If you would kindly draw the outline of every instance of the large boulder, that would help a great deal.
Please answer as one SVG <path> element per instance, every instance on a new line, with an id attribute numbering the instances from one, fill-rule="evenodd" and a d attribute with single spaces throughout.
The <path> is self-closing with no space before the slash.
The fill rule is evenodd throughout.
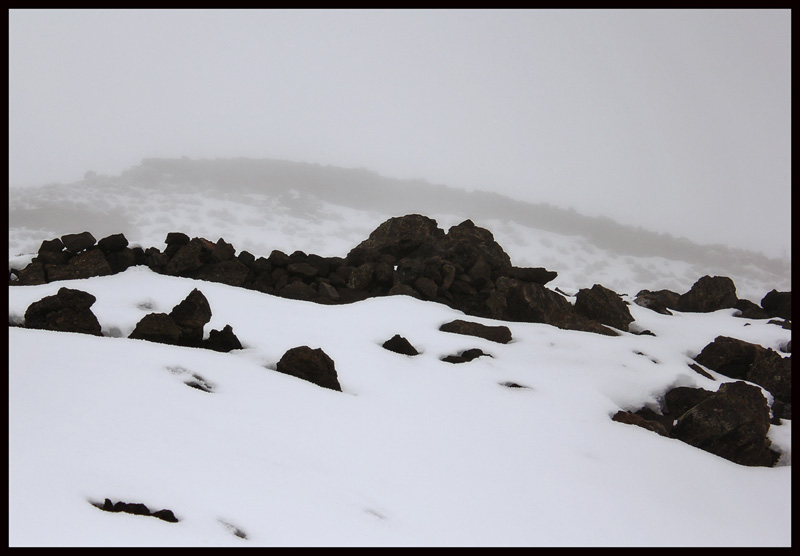
<path id="1" fill-rule="evenodd" d="M 381 224 L 363 241 L 347 254 L 346 264 L 350 266 L 357 266 L 369 261 L 376 261 L 380 255 L 387 254 L 391 255 L 398 260 L 412 253 L 428 242 L 441 240 L 444 236 L 444 232 L 438 226 L 436 220 L 417 214 L 391 218 Z"/>
<path id="2" fill-rule="evenodd" d="M 300 346 L 287 350 L 277 364 L 276 371 L 306 380 L 324 388 L 341 391 L 334 362 L 322 349 L 313 349 L 307 346 Z"/>
<path id="3" fill-rule="evenodd" d="M 96 240 L 90 232 L 86 231 L 78 234 L 66 234 L 60 238 L 67 251 L 74 254 L 78 253 L 95 245 Z"/>
<path id="4" fill-rule="evenodd" d="M 208 301 L 204 295 L 199 290 L 193 289 L 186 298 L 173 308 L 169 315 L 181 330 L 181 337 L 179 343 L 186 346 L 199 347 L 203 339 L 203 327 L 210 321 L 212 314 Z"/>
<path id="5" fill-rule="evenodd" d="M 779 292 L 776 290 L 771 290 L 761 301 L 761 306 L 766 312 L 769 317 L 779 317 L 787 320 L 791 320 L 791 292 Z"/>
<path id="6" fill-rule="evenodd" d="M 177 276 L 186 276 L 191 272 L 195 271 L 201 268 L 204 264 L 201 259 L 201 255 L 204 245 L 199 238 L 195 238 L 184 244 L 180 243 L 183 238 L 173 238 L 164 254 L 169 257 L 173 248 L 175 251 L 163 270 L 165 274 Z"/>
<path id="7" fill-rule="evenodd" d="M 595 284 L 591 289 L 581 289 L 576 295 L 575 311 L 588 318 L 623 331 L 628 331 L 630 323 L 634 320 L 627 306 L 617 293 L 599 284 Z"/>
<path id="8" fill-rule="evenodd" d="M 766 350 L 764 347 L 737 339 L 725 336 L 717 336 L 714 341 L 705 346 L 701 352 L 694 358 L 697 363 L 731 378 L 746 379 L 750 368 L 759 352 Z"/>
<path id="9" fill-rule="evenodd" d="M 696 282 L 689 291 L 680 296 L 676 309 L 683 312 L 711 312 L 728 308 L 734 308 L 738 300 L 734 283 L 730 278 L 719 276 L 703 276 Z"/>
<path id="10" fill-rule="evenodd" d="M 122 232 L 104 237 L 97 242 L 97 246 L 106 254 L 126 248 L 130 244 Z"/>
<path id="11" fill-rule="evenodd" d="M 48 296 L 31 304 L 26 311 L 24 317 L 25 327 L 31 328 L 67 332 L 74 332 L 102 336 L 101 327 L 96 317 L 90 309 L 97 299 L 92 294 L 78 290 L 66 288 L 60 288 L 56 295 Z"/>
<path id="12" fill-rule="evenodd" d="M 791 404 L 791 356 L 783 357 L 777 352 L 771 349 L 766 349 L 757 353 L 746 375 L 747 380 L 761 386 L 770 392 L 774 398 L 787 404 Z"/>
<path id="13" fill-rule="evenodd" d="M 237 259 L 230 258 L 219 262 L 204 265 L 192 276 L 196 279 L 220 283 L 232 286 L 240 287 L 245 284 L 251 271 L 246 265 Z"/>
<path id="14" fill-rule="evenodd" d="M 770 424 L 770 413 L 767 401 L 758 387 L 743 382 L 723 383 L 718 392 L 698 404 L 679 417 L 671 433 L 673 437 L 699 448 L 742 465 L 771 467 L 777 462 L 778 454 L 770 449 L 771 442 L 767 436 Z"/>

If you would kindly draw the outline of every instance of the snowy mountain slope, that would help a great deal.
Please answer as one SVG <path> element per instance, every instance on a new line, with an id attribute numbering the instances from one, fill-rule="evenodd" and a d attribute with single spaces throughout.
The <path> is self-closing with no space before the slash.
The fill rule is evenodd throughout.
<path id="1" fill-rule="evenodd" d="M 719 246 L 703 246 L 546 206 L 521 203 L 496 195 L 463 191 L 417 181 L 391 180 L 366 171 L 266 160 L 172 160 L 150 159 L 116 177 L 99 176 L 88 173 L 83 182 L 9 190 L 9 260 L 16 268 L 26 265 L 44 240 L 89 230 L 97 239 L 122 231 L 132 243 L 161 249 L 167 233 L 174 230 L 215 241 L 221 237 L 241 251 L 246 250 L 257 256 L 267 256 L 274 248 L 289 253 L 299 250 L 324 256 L 343 256 L 387 218 L 415 212 L 434 218 L 444 230 L 468 218 L 491 231 L 517 266 L 546 266 L 560 274 L 551 285 L 569 293 L 599 283 L 618 292 L 634 295 L 642 289 L 669 289 L 683 294 L 703 274 L 729 276 L 734 280 L 739 297 L 758 303 L 771 289 L 791 290 L 791 261 L 778 261 L 758 254 Z"/>
<path id="2" fill-rule="evenodd" d="M 504 323 L 470 317 L 474 322 L 509 325 L 514 341 L 505 345 L 437 330 L 441 324 L 464 315 L 443 306 L 403 296 L 376 298 L 349 305 L 329 306 L 289 300 L 219 284 L 165 276 L 137 266 L 117 275 L 8 289 L 10 322 L 19 322 L 30 303 L 66 287 L 88 291 L 98 298 L 93 307 L 106 337 L 9 327 L 9 540 L 11 545 L 106 546 L 422 546 L 789 545 L 791 541 L 791 421 L 770 428 L 773 445 L 783 453 L 778 468 L 746 468 L 674 440 L 609 419 L 618 410 L 652 405 L 668 389 L 680 384 L 715 390 L 728 379 L 712 372 L 715 381 L 702 377 L 686 364 L 719 333 L 778 349 L 791 339 L 791 331 L 760 321 L 732 317 L 733 310 L 667 316 L 630 304 L 635 326 L 652 330 L 656 337 L 625 333 L 611 337 L 528 323 Z M 208 298 L 213 315 L 205 330 L 231 324 L 246 349 L 225 353 L 126 339 L 144 313 L 169 310 L 196 287 Z M 300 345 L 323 348 L 334 360 L 343 392 L 337 392 L 273 371 L 286 349 Z M 105 512 L 92 505 L 107 499 L 146 503 L 151 510 L 170 508 L 181 521 L 171 524 L 151 517 Z M 381 343 L 396 333 L 407 337 L 422 353 L 412 358 L 381 349 Z M 492 355 L 457 366 L 439 358 L 475 346 Z M 192 377 L 211 386 L 209 394 L 185 385 Z"/>

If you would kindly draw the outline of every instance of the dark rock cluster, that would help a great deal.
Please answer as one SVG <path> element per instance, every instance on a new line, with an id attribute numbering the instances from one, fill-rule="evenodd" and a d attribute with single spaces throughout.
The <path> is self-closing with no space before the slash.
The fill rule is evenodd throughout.
<path id="1" fill-rule="evenodd" d="M 105 498 L 104 504 L 94 503 L 92 504 L 105 511 L 115 513 L 127 513 L 135 515 L 152 516 L 168 522 L 175 523 L 179 521 L 175 516 L 172 510 L 167 509 L 163 509 L 152 512 L 144 503 L 130 503 L 119 501 L 113 503 L 109 498 Z"/>
<path id="2" fill-rule="evenodd" d="M 544 286 L 558 275 L 543 268 L 516 267 L 489 231 L 467 220 L 444 232 L 433 219 L 414 214 L 387 220 L 343 258 L 274 250 L 267 258 L 237 251 L 221 237 L 216 243 L 177 232 L 166 235 L 166 249 L 130 247 L 124 235 L 116 234 L 97 241 L 88 231 L 43 242 L 36 257 L 22 270 L 11 269 L 9 284 L 20 286 L 114 274 L 135 265 L 145 265 L 158 273 L 226 284 L 287 298 L 327 304 L 351 303 L 375 296 L 406 295 L 443 304 L 473 316 L 507 321 L 545 323 L 564 329 L 585 331 L 612 336 L 628 331 L 633 318 L 622 296 L 599 284 L 578 291 L 573 305 L 562 292 Z M 791 418 L 791 358 L 761 346 L 722 336 L 704 348 L 690 368 L 710 379 L 709 369 L 739 381 L 721 385 L 717 392 L 680 387 L 665 394 L 660 414 L 645 408 L 636 412 L 620 411 L 612 419 L 678 439 L 744 465 L 773 465 L 777 457 L 766 435 L 770 425 Z M 633 302 L 667 316 L 674 312 L 707 312 L 735 308 L 741 317 L 767 320 L 791 329 L 791 292 L 770 291 L 758 304 L 737 297 L 735 285 L 729 277 L 703 276 L 686 293 L 641 290 Z M 129 338 L 226 352 L 243 347 L 230 326 L 202 334 L 213 313 L 205 296 L 197 288 L 169 312 L 144 315 Z M 25 313 L 25 327 L 103 335 L 100 325 L 90 308 L 96 299 L 91 294 L 62 287 L 57 294 L 33 303 Z M 341 392 L 334 361 L 320 349 L 301 346 L 286 351 L 275 370 Z M 507 326 L 488 326 L 460 319 L 442 325 L 440 331 L 469 335 L 504 344 L 513 339 Z M 405 338 L 396 335 L 383 344 L 384 349 L 411 356 L 419 353 Z M 476 348 L 442 358 L 449 363 L 463 363 L 488 354 Z M 774 402 L 771 409 L 759 388 L 754 383 L 773 394 Z"/>
<path id="3" fill-rule="evenodd" d="M 611 418 L 615 421 L 636 425 L 664 436 L 675 438 L 696 447 L 742 465 L 771 467 L 779 460 L 779 454 L 770 448 L 771 442 L 767 435 L 770 425 L 770 408 L 759 387 L 740 381 L 721 384 L 717 392 L 685 387 L 675 388 L 666 393 L 661 404 L 661 414 L 645 408 L 636 412 L 620 411 Z"/>

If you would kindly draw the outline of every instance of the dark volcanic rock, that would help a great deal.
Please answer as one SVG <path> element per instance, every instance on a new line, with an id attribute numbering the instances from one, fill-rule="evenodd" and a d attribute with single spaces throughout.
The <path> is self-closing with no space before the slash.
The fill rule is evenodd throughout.
<path id="1" fill-rule="evenodd" d="M 250 273 L 250 269 L 238 259 L 232 258 L 223 261 L 205 265 L 203 266 L 195 273 L 194 278 L 202 280 L 226 284 L 232 286 L 240 287 L 244 285 Z"/>
<path id="2" fill-rule="evenodd" d="M 139 321 L 129 337 L 129 338 L 173 345 L 179 345 L 182 334 L 182 329 L 177 325 L 172 317 L 165 313 L 151 313 L 146 315 Z"/>
<path id="3" fill-rule="evenodd" d="M 26 311 L 24 318 L 26 327 L 39 329 L 90 334 L 91 335 L 102 336 L 101 327 L 96 317 L 92 312 L 90 308 L 96 300 L 95 296 L 83 291 L 65 288 L 60 288 L 56 295 L 48 296 L 30 305 Z"/>
<path id="4" fill-rule="evenodd" d="M 716 393 L 700 388 L 680 387 L 676 387 L 666 393 L 662 404 L 664 413 L 669 415 L 676 419 L 694 407 L 715 394 Z"/>
<path id="5" fill-rule="evenodd" d="M 111 235 L 103 238 L 97 242 L 97 245 L 100 250 L 107 254 L 114 251 L 118 251 L 127 247 L 129 243 L 126 237 L 121 233 Z"/>
<path id="6" fill-rule="evenodd" d="M 419 352 L 414 347 L 407 339 L 397 334 L 382 344 L 383 348 L 396 353 L 412 356 L 418 355 Z"/>
<path id="7" fill-rule="evenodd" d="M 771 349 L 766 349 L 757 353 L 746 375 L 746 379 L 765 388 L 777 399 L 787 404 L 791 404 L 791 357 L 783 357 L 777 352 Z"/>
<path id="8" fill-rule="evenodd" d="M 282 297 L 297 300 L 309 301 L 317 297 L 318 293 L 313 287 L 300 280 L 296 280 L 287 284 L 278 291 L 278 295 Z"/>
<path id="9" fill-rule="evenodd" d="M 628 331 L 629 324 L 634 320 L 627 306 L 617 293 L 596 283 L 591 289 L 581 289 L 576 296 L 575 310 L 588 318 L 624 331 Z"/>
<path id="10" fill-rule="evenodd" d="M 779 455 L 770 449 L 770 441 L 767 436 L 770 423 L 769 408 L 760 388 L 741 382 L 721 384 L 719 391 L 683 414 L 672 429 L 673 437 L 699 448 L 742 465 L 772 467 L 776 462 Z"/>
<path id="11" fill-rule="evenodd" d="M 619 410 L 612 418 L 613 421 L 635 425 L 657 433 L 662 436 L 669 436 L 665 427 L 659 422 L 646 419 L 640 415 L 627 411 Z"/>
<path id="12" fill-rule="evenodd" d="M 78 234 L 66 234 L 60 238 L 62 243 L 69 252 L 74 254 L 91 247 L 95 245 L 96 240 L 90 232 L 86 231 Z"/>
<path id="13" fill-rule="evenodd" d="M 758 319 L 765 319 L 769 317 L 765 310 L 751 301 L 744 299 L 739 299 L 734 307 L 741 312 L 735 316 L 743 318 Z"/>
<path id="14" fill-rule="evenodd" d="M 477 348 L 472 348 L 462 352 L 457 355 L 449 355 L 442 358 L 441 360 L 447 362 L 457 364 L 471 361 L 481 356 L 487 356 L 491 357 L 491 355 L 486 353 L 481 350 Z"/>
<path id="15" fill-rule="evenodd" d="M 341 387 L 338 381 L 338 377 L 333 360 L 321 349 L 313 349 L 307 346 L 301 346 L 290 349 L 285 353 L 277 364 L 277 371 L 286 374 L 311 382 L 319 386 L 341 392 Z"/>
<path id="16" fill-rule="evenodd" d="M 638 305 L 650 309 L 661 314 L 672 315 L 671 309 L 677 309 L 678 301 L 681 294 L 667 290 L 652 291 L 648 290 L 641 290 L 633 301 Z"/>
<path id="17" fill-rule="evenodd" d="M 389 254 L 399 260 L 415 251 L 425 243 L 434 240 L 438 240 L 444 237 L 444 233 L 438 226 L 436 220 L 417 214 L 391 218 L 383 223 L 370 234 L 368 238 L 355 247 L 346 257 L 346 264 L 353 266 L 358 266 L 368 261 L 377 261 L 380 255 Z"/>
<path id="18" fill-rule="evenodd" d="M 180 276 L 185 276 L 189 272 L 200 269 L 204 264 L 201 259 L 201 255 L 204 245 L 197 237 L 185 244 L 181 244 L 177 242 L 171 243 L 165 253 L 168 257 L 170 252 L 174 245 L 180 245 L 165 267 L 164 272 L 169 275 Z"/>
<path id="19" fill-rule="evenodd" d="M 718 336 L 714 341 L 704 347 L 700 354 L 695 357 L 697 363 L 732 378 L 743 379 L 747 376 L 749 369 L 756 357 L 757 353 L 766 349 L 759 345 L 724 336 Z"/>
<path id="20" fill-rule="evenodd" d="M 557 277 L 557 272 L 548 270 L 540 267 L 530 268 L 513 266 L 504 271 L 504 275 L 508 277 L 527 282 L 532 282 L 544 285 Z"/>
<path id="21" fill-rule="evenodd" d="M 203 328 L 211 319 L 212 313 L 208 301 L 200 290 L 194 289 L 186 298 L 173 308 L 169 315 L 181 330 L 181 337 L 179 341 L 180 345 L 195 347 L 199 347 L 203 339 Z"/>
<path id="22" fill-rule="evenodd" d="M 779 317 L 787 320 L 791 320 L 791 292 L 779 292 L 776 290 L 771 290 L 761 301 L 761 305 L 769 317 Z"/>
<path id="23" fill-rule="evenodd" d="M 474 336 L 483 338 L 492 341 L 504 344 L 511 342 L 512 336 L 509 328 L 505 326 L 489 326 L 478 323 L 461 320 L 458 319 L 441 325 L 438 330 L 453 333 Z"/>
<path id="24" fill-rule="evenodd" d="M 736 306 L 737 298 L 735 285 L 729 277 L 709 276 L 703 276 L 696 282 L 688 292 L 680 296 L 676 309 L 683 312 L 711 312 L 727 308 L 732 308 Z"/>
<path id="25" fill-rule="evenodd" d="M 13 284 L 20 285 L 39 285 L 47 283 L 47 279 L 43 263 L 33 262 L 23 269 L 16 272 L 17 279 Z"/>
<path id="26" fill-rule="evenodd" d="M 231 325 L 227 325 L 221 330 L 211 330 L 209 333 L 209 338 L 203 341 L 202 347 L 220 352 L 229 352 L 238 349 L 242 349 L 243 347 L 238 338 L 234 333 Z"/>

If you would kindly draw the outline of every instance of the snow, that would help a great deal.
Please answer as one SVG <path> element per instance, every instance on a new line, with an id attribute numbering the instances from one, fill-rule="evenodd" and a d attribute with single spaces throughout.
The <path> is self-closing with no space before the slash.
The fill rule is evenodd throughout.
<path id="1" fill-rule="evenodd" d="M 691 358 L 718 335 L 728 335 L 778 350 L 791 340 L 791 331 L 762 321 L 732 317 L 734 310 L 665 316 L 630 303 L 634 330 L 650 329 L 656 336 L 623 333 L 616 338 L 544 325 L 473 318 L 441 305 L 400 296 L 375 298 L 351 305 L 332 306 L 289 300 L 220 284 L 159 275 L 141 266 L 116 275 L 9 289 L 9 320 L 20 323 L 29 304 L 66 287 L 90 292 L 98 298 L 92 309 L 103 327 L 103 337 L 9 327 L 9 545 L 22 546 L 790 546 L 791 542 L 791 421 L 771 428 L 771 440 L 783 456 L 775 468 L 748 468 L 646 430 L 610 420 L 615 411 L 651 406 L 670 388 L 680 385 L 716 390 L 729 379 L 711 371 L 712 381 L 688 368 Z M 126 339 L 140 318 L 151 312 L 167 312 L 196 287 L 208 298 L 213 315 L 204 332 L 231 324 L 245 349 L 226 353 Z M 321 348 L 334 360 L 343 392 L 335 392 L 273 370 L 285 350 L 301 345 Z M 514 339 L 507 345 L 439 331 L 440 325 L 456 318 L 510 327 Z M 145 503 L 152 511 L 171 508 L 180 521 L 171 524 L 152 517 L 104 512 L 91 504 L 106 499 Z M 397 333 L 405 337 L 422 353 L 412 358 L 384 350 L 380 345 Z M 492 355 L 462 364 L 448 364 L 440 358 L 475 346 Z M 209 393 L 185 385 L 192 377 L 212 386 Z"/>

